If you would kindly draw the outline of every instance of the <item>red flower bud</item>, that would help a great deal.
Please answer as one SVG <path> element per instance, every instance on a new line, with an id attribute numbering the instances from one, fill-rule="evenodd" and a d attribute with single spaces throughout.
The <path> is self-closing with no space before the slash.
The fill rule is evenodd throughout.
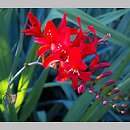
<path id="1" fill-rule="evenodd" d="M 77 90 L 79 94 L 83 93 L 85 89 L 85 84 L 82 83 L 78 88 Z"/>
<path id="2" fill-rule="evenodd" d="M 89 87 L 89 93 L 92 94 L 93 94 L 95 90 L 94 89 L 93 87 Z"/>
<path id="3" fill-rule="evenodd" d="M 98 75 L 96 79 L 99 80 L 105 77 L 112 75 L 112 72 L 110 71 L 106 71 L 108 72 L 105 72 L 99 75 L 99 77 Z"/>
<path id="4" fill-rule="evenodd" d="M 104 102 L 103 100 L 103 105 L 106 105 L 107 103 L 106 99 Z"/>
<path id="5" fill-rule="evenodd" d="M 121 91 L 119 89 L 115 89 L 113 90 L 107 94 L 109 96 L 117 93 Z"/>
<path id="6" fill-rule="evenodd" d="M 109 86 L 115 83 L 117 81 L 113 80 L 108 80 L 110 81 L 106 82 L 105 86 Z"/>
<path id="7" fill-rule="evenodd" d="M 100 45 L 100 42 L 104 41 L 108 38 L 106 37 L 111 37 L 111 34 L 107 34 L 101 38 L 98 42 Z"/>
<path id="8" fill-rule="evenodd" d="M 127 104 L 122 104 L 121 106 L 123 107 L 127 107 L 129 105 Z"/>
<path id="9" fill-rule="evenodd" d="M 94 71 L 105 68 L 109 67 L 111 64 L 108 62 L 104 62 L 97 64 L 93 66 L 90 70 L 90 71 Z"/>
<path id="10" fill-rule="evenodd" d="M 98 93 L 96 96 L 96 99 L 100 98 L 100 95 Z"/>
<path id="11" fill-rule="evenodd" d="M 120 90 L 118 89 L 113 90 L 111 93 L 114 94 L 120 92 Z"/>

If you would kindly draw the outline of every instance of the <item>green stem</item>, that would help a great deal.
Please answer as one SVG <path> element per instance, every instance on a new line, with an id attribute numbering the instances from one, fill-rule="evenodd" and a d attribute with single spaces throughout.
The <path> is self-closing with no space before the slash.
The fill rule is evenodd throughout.
<path id="1" fill-rule="evenodd" d="M 42 67 L 42 63 L 41 63 L 37 61 L 29 63 L 28 63 L 26 67 L 26 65 L 21 68 L 14 76 L 9 82 L 9 87 L 16 78 L 19 74 L 21 74 L 24 69 L 30 66 L 35 65 L 41 65 Z"/>

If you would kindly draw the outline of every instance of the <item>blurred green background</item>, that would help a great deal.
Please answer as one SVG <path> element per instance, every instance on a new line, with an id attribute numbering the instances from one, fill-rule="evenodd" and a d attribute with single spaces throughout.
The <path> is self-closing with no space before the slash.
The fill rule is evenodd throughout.
<path id="1" fill-rule="evenodd" d="M 34 122 L 79 122 L 126 122 L 130 121 L 130 109 L 129 105 L 125 110 L 125 114 L 121 114 L 119 110 L 113 108 L 108 104 L 104 106 L 101 99 L 96 100 L 94 95 L 89 94 L 88 89 L 81 95 L 79 95 L 72 89 L 70 80 L 66 82 L 60 83 L 56 82 L 55 78 L 57 73 L 53 69 L 45 70 L 40 66 L 36 65 L 26 68 L 13 82 L 10 89 L 8 87 L 8 83 L 17 72 L 22 68 L 25 63 L 36 61 L 37 57 L 36 55 L 36 51 L 39 46 L 33 42 L 33 37 L 25 36 L 20 32 L 25 28 L 25 24 L 27 21 L 27 15 L 29 11 L 32 11 L 33 13 L 43 25 L 41 26 L 44 30 L 45 23 L 49 20 L 53 20 L 57 27 L 65 11 L 67 14 L 68 25 L 72 27 L 77 27 L 76 16 L 79 16 L 81 19 L 83 30 L 87 29 L 87 25 L 92 25 L 97 29 L 97 34 L 101 39 L 105 34 L 109 33 L 113 36 L 108 39 L 108 44 L 103 45 L 99 45 L 97 49 L 100 57 L 101 61 L 107 61 L 111 63 L 111 67 L 104 70 L 109 70 L 113 72 L 112 76 L 101 80 L 97 85 L 96 83 L 95 89 L 99 89 L 104 83 L 110 79 L 116 80 L 116 84 L 111 86 L 103 91 L 102 95 L 104 95 L 115 88 L 120 88 L 120 93 L 124 96 L 117 102 L 117 106 L 124 103 L 130 104 L 130 36 L 130 8 L 82 8 L 78 9 L 74 8 L 70 9 L 40 8 L 28 8 L 24 9 L 24 8 L 14 8 L 5 9 L 0 9 L 0 121 L 3 122 L 11 122 L 9 121 L 17 122 L 21 121 Z M 4 96 L 7 92 L 18 95 L 17 96 L 15 104 L 10 104 Z M 104 71 L 100 71 L 93 74 L 93 79 L 98 75 Z M 90 58 L 85 59 L 87 64 L 92 57 L 88 57 Z"/>

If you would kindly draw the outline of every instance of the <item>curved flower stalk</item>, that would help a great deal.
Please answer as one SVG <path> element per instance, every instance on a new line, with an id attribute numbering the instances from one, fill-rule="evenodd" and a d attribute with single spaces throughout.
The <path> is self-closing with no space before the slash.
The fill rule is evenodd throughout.
<path id="1" fill-rule="evenodd" d="M 87 30 L 85 31 L 82 30 L 82 26 L 81 21 L 79 17 L 76 18 L 79 28 L 72 28 L 68 26 L 67 27 L 66 13 L 64 13 L 63 17 L 60 23 L 59 27 L 56 27 L 54 23 L 50 20 L 46 23 L 44 30 L 41 29 L 41 24 L 34 15 L 30 12 L 29 11 L 28 16 L 28 17 L 30 24 L 27 23 L 27 27 L 29 28 L 21 31 L 26 35 L 29 35 L 34 36 L 34 41 L 40 45 L 40 47 L 37 51 L 36 53 L 37 55 L 42 57 L 42 66 L 45 68 L 53 67 L 57 72 L 58 70 L 58 75 L 56 76 L 56 80 L 60 82 L 63 82 L 67 80 L 72 80 L 72 88 L 78 92 L 79 94 L 83 93 L 86 87 L 86 82 L 92 81 L 92 75 L 95 71 L 109 67 L 111 64 L 108 62 L 100 62 L 100 58 L 98 54 L 96 49 L 98 44 L 106 44 L 106 40 L 108 36 L 112 36 L 109 34 L 107 34 L 100 39 L 97 37 L 96 30 L 93 26 L 88 26 Z M 100 93 L 108 86 L 116 82 L 113 80 L 109 81 L 97 91 L 94 90 L 94 85 L 101 79 L 111 75 L 113 73 L 109 71 L 110 72 L 105 72 L 99 75 L 92 84 L 88 87 L 91 94 L 94 93 L 96 94 L 96 99 L 100 97 Z M 86 64 L 83 60 L 83 59 L 92 54 L 96 55 L 95 56 L 95 57 L 91 62 L 90 64 Z M 104 99 L 103 98 L 103 103 L 105 106 L 108 102 Z M 111 95 L 118 91 L 114 91 L 114 92 L 109 93 L 106 97 Z M 48 51 L 50 53 L 49 54 L 46 58 L 45 55 Z M 94 37 L 89 36 L 90 32 L 93 36 Z M 73 36 L 76 38 L 72 39 L 72 37 Z"/>

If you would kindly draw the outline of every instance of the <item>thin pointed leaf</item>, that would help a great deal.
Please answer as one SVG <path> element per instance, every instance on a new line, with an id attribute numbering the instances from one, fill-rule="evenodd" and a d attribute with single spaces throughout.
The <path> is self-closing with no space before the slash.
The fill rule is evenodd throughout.
<path id="1" fill-rule="evenodd" d="M 25 121 L 29 116 L 36 106 L 42 92 L 43 87 L 47 78 L 48 72 L 50 70 L 47 69 L 43 70 L 43 71 L 38 79 L 33 86 L 33 88 L 32 92 L 31 92 L 26 100 L 25 105 L 24 103 L 20 111 L 19 116 L 19 120 L 21 121 Z"/>

